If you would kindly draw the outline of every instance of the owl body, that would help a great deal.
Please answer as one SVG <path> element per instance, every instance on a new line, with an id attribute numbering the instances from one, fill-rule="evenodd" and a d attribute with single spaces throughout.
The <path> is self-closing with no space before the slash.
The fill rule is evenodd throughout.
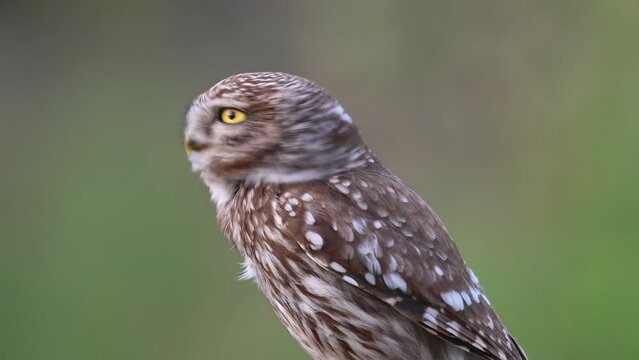
<path id="1" fill-rule="evenodd" d="M 497 316 L 474 274 L 466 264 L 442 222 L 423 199 L 383 166 L 361 139 L 351 118 L 324 89 L 305 79 L 283 73 L 251 73 L 229 77 L 198 97 L 187 113 L 186 144 L 192 166 L 208 187 L 217 206 L 220 227 L 244 258 L 244 278 L 253 278 L 289 332 L 314 359 L 500 359 L 526 359 L 524 353 Z"/>
<path id="2" fill-rule="evenodd" d="M 341 197 L 336 191 L 335 185 L 341 187 L 343 183 L 332 184 L 328 180 L 279 186 L 242 186 L 228 203 L 222 206 L 219 213 L 220 226 L 245 259 L 245 278 L 253 278 L 272 306 L 276 314 L 292 335 L 314 359 L 390 359 L 394 360 L 413 359 L 419 360 L 442 359 L 479 359 L 473 355 L 437 338 L 392 309 L 389 305 L 375 298 L 369 297 L 365 291 L 352 284 L 355 278 L 346 283 L 340 275 L 342 269 L 336 263 L 320 265 L 308 257 L 308 253 L 301 247 L 284 223 L 298 217 L 307 225 L 316 221 L 314 216 L 321 216 L 322 212 L 338 210 L 322 202 L 334 196 Z M 324 224 L 341 230 L 357 232 L 357 228 L 353 229 L 352 219 L 342 218 L 339 224 Z M 342 174 L 342 179 L 357 178 L 355 174 Z M 337 268 L 339 273 L 327 272 L 326 268 Z M 363 251 L 363 247 L 358 250 L 350 247 L 347 252 Z"/>

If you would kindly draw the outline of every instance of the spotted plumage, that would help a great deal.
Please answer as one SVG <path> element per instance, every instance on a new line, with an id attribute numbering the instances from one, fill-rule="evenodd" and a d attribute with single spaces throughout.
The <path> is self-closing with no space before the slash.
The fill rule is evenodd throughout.
<path id="1" fill-rule="evenodd" d="M 362 140 L 350 116 L 323 88 L 303 78 L 281 73 L 251 73 L 237 75 L 224 80 L 197 98 L 187 113 L 186 146 L 194 170 L 199 172 L 217 205 L 220 226 L 245 259 L 242 278 L 253 278 L 291 334 L 314 359 L 525 359 L 525 355 L 493 310 L 476 277 L 464 261 L 441 221 L 424 200 L 382 165 Z"/>

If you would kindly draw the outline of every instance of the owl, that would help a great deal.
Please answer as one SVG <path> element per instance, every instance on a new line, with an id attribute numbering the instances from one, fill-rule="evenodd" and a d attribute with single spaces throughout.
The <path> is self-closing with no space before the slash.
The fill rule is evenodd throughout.
<path id="1" fill-rule="evenodd" d="M 284 73 L 261 72 L 235 75 L 223 80 L 195 98 L 186 114 L 185 147 L 193 170 L 199 174 L 216 205 L 219 226 L 243 258 L 243 279 L 253 279 L 289 332 L 313 359 L 397 359 L 527 359 L 523 351 L 495 313 L 476 276 L 465 262 L 442 222 L 425 201 L 383 165 L 362 139 L 352 119 L 341 105 L 323 88 L 310 80 Z"/>

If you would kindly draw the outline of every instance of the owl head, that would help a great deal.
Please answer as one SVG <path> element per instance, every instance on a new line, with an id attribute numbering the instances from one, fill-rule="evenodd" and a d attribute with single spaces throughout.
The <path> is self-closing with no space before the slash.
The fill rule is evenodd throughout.
<path id="1" fill-rule="evenodd" d="M 350 117 L 339 103 L 320 86 L 307 79 L 284 73 L 261 72 L 235 75 L 225 79 L 195 98 L 186 115 L 185 138 L 185 147 L 194 170 L 200 172 L 205 181 L 243 181 L 259 183 L 278 183 L 308 181 L 328 176 L 334 173 L 362 166 L 371 155 L 361 139 Z"/>

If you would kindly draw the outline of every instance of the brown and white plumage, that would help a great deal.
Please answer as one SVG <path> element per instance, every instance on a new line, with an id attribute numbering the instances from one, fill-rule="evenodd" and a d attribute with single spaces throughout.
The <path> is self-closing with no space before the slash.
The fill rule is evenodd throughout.
<path id="1" fill-rule="evenodd" d="M 472 271 L 467 266 L 442 223 L 425 201 L 382 165 L 361 139 L 350 117 L 324 89 L 306 79 L 282 73 L 250 73 L 229 77 L 196 98 L 187 114 L 186 145 L 193 168 L 200 173 L 218 207 L 218 220 L 225 234 L 237 247 L 245 260 L 245 277 L 253 277 L 290 333 L 314 359 L 525 359 L 525 355 L 494 312 Z M 220 121 L 229 110 L 242 116 L 240 123 Z"/>

